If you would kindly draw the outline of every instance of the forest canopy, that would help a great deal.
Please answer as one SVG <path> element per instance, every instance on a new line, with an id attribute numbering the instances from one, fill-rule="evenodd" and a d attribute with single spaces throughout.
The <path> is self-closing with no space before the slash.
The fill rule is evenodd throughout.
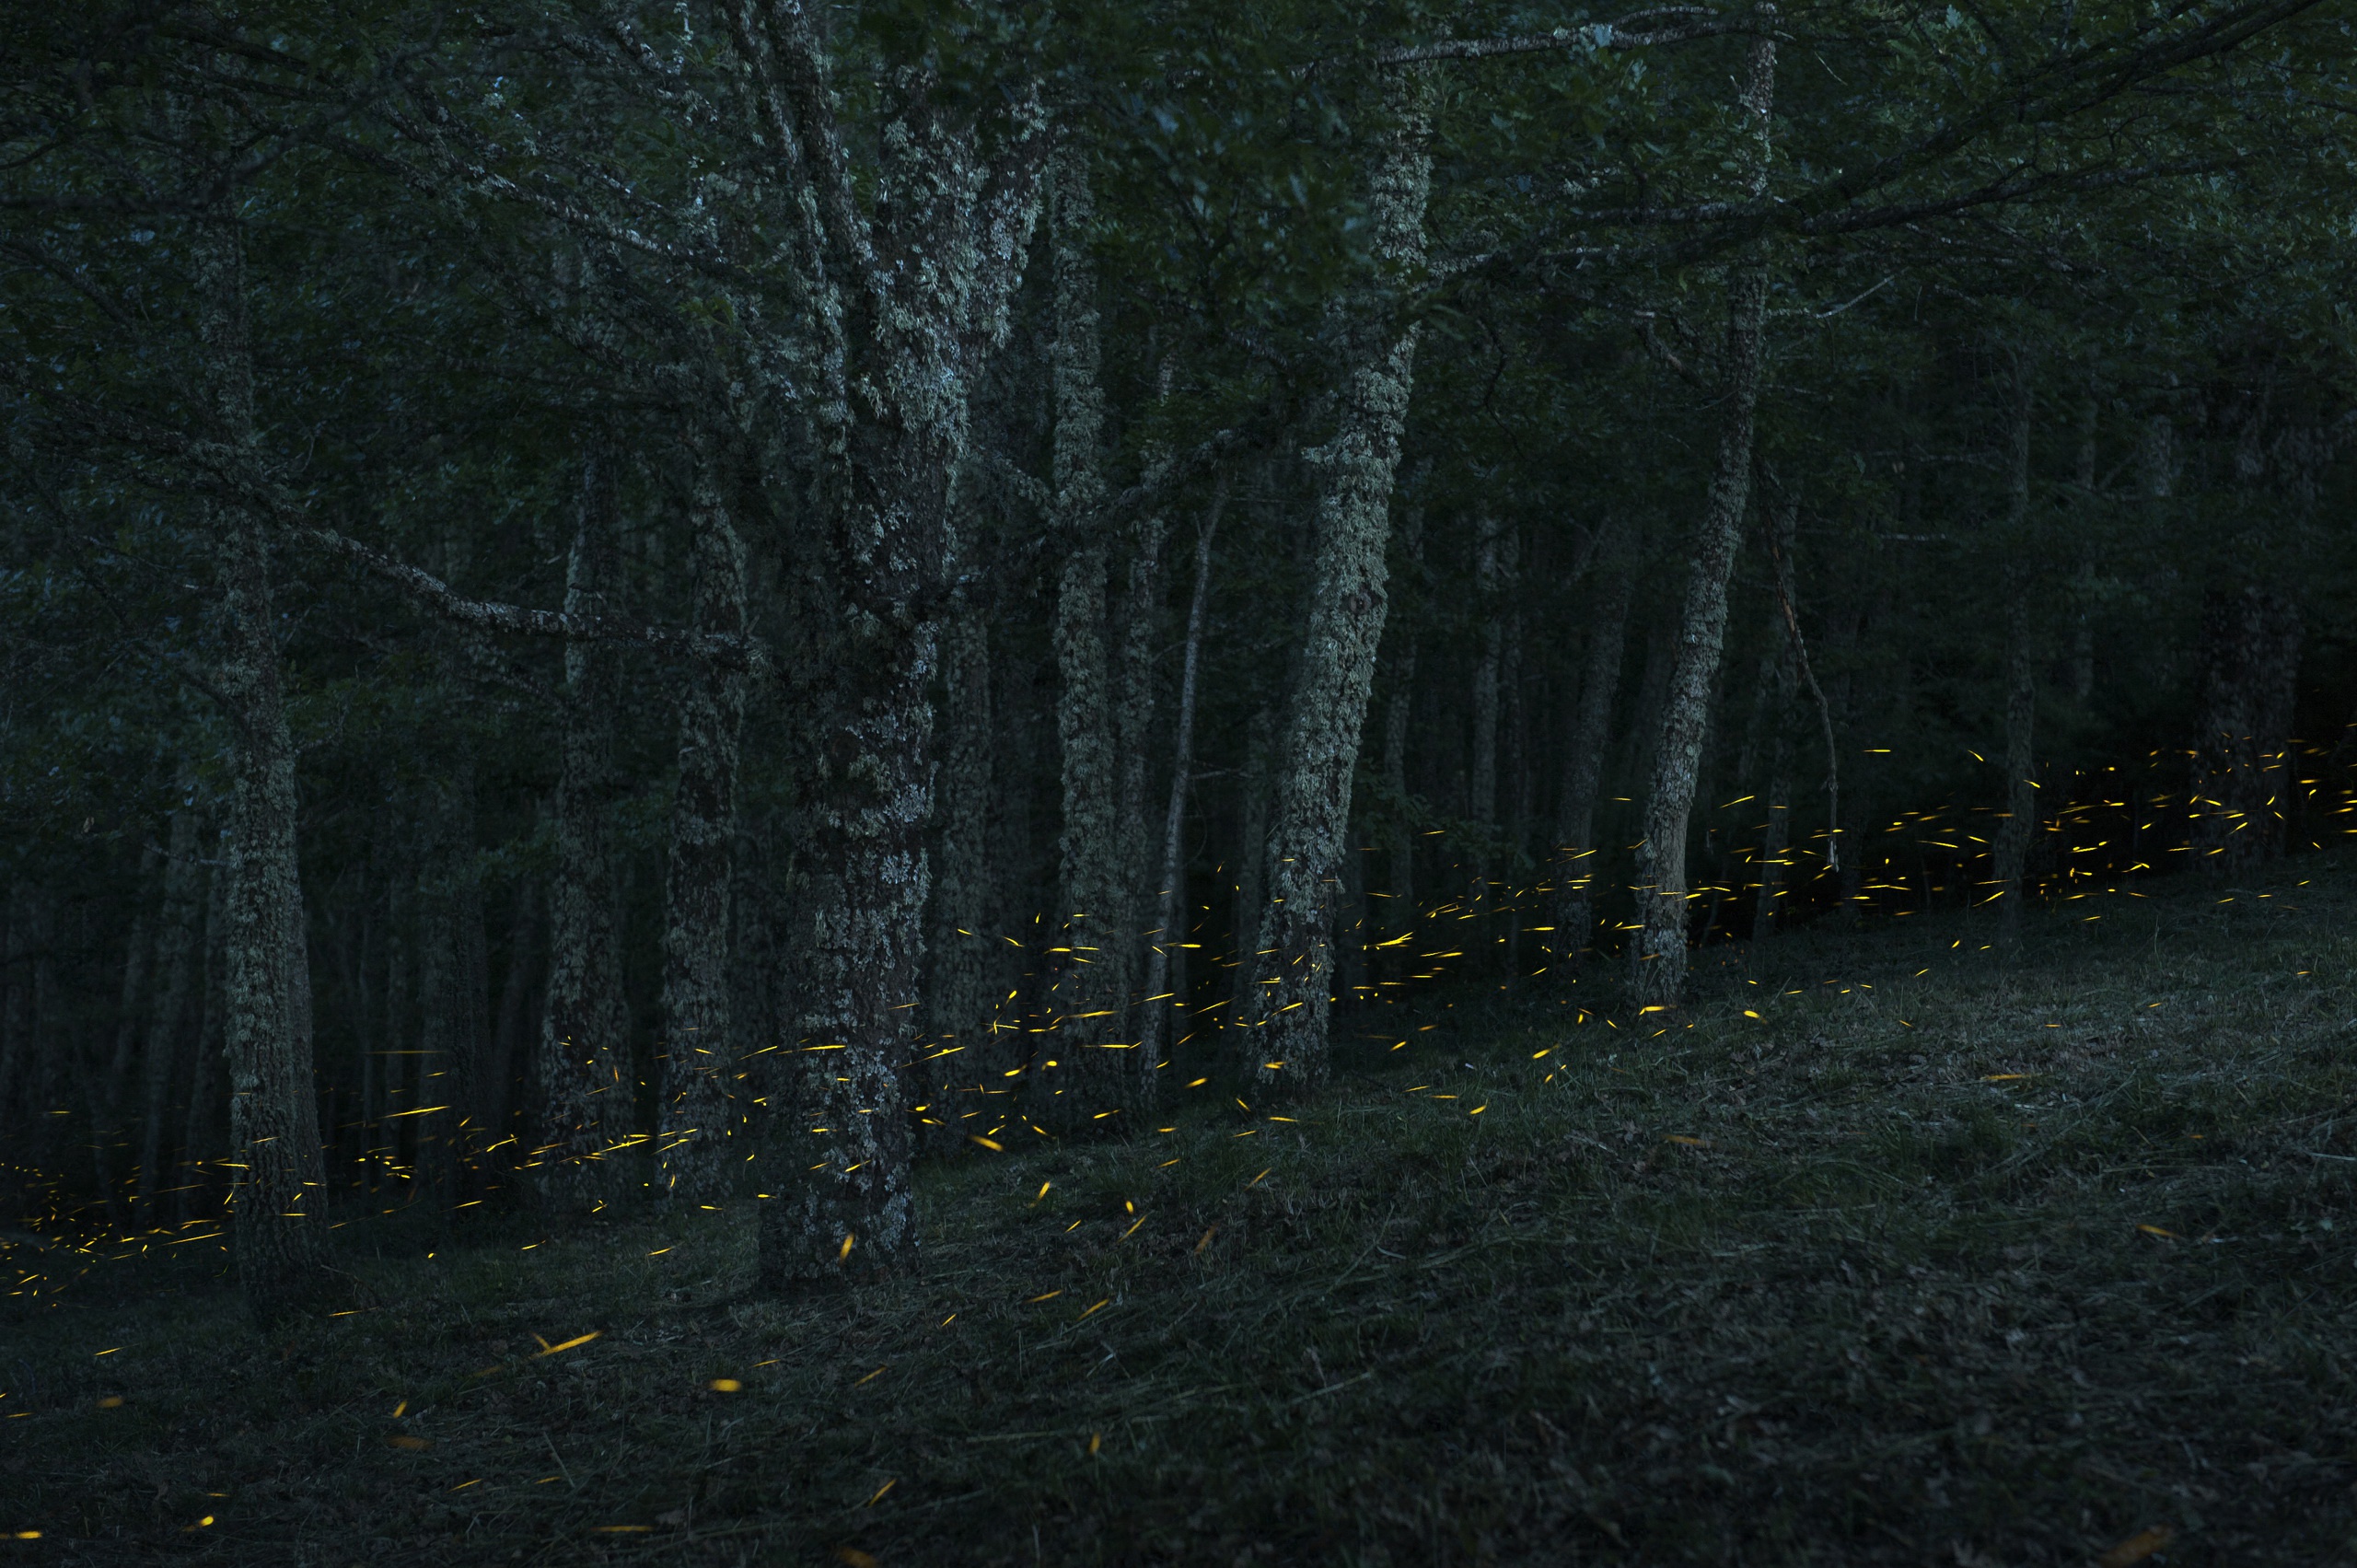
<path id="1" fill-rule="evenodd" d="M 353 1214 L 759 1202 L 762 1288 L 782 1293 L 902 1271 L 917 1249 L 916 1162 L 993 1156 L 1013 1142 L 1140 1136 L 1188 1088 L 1311 1102 L 1407 996 L 1502 985 L 1585 1015 L 1678 1008 L 1711 945 L 1968 905 L 2005 951 L 2027 906 L 2096 897 L 2140 875 L 2224 876 L 2337 835 L 2351 810 L 2354 12 L 2319 0 L 1520 6 L 516 1 L 462 6 L 104 0 L 13 15 L 0 93 L 0 1224 L 49 1237 L 232 1231 L 241 1287 L 266 1319 L 334 1299 L 326 1229 Z"/>

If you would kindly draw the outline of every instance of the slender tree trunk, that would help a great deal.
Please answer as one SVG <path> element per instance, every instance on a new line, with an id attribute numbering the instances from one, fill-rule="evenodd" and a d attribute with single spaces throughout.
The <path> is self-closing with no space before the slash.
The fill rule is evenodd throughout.
<path id="1" fill-rule="evenodd" d="M 1083 523 L 1103 496 L 1100 453 L 1103 410 L 1097 273 L 1087 249 L 1087 230 L 1095 216 L 1084 155 L 1070 148 L 1056 157 L 1052 170 L 1056 336 L 1051 349 L 1055 410 L 1054 472 L 1057 512 L 1078 542 L 1063 565 L 1053 639 L 1062 682 L 1058 709 L 1062 794 L 1059 912 L 1062 947 L 1056 955 L 1049 1026 L 1029 1086 L 1037 1113 L 1051 1129 L 1074 1133 L 1142 1109 L 1152 1083 L 1150 1060 L 1130 1033 L 1134 947 L 1132 830 L 1121 816 L 1126 780 L 1109 635 L 1107 543 Z"/>
<path id="2" fill-rule="evenodd" d="M 1770 725 L 1768 773 L 1762 796 L 1766 809 L 1751 937 L 1755 943 L 1771 939 L 1776 933 L 1790 845 L 1791 772 L 1794 749 L 1790 730 L 1793 700 L 1797 682 L 1796 660 L 1788 643 L 1775 659 L 1770 683 L 1768 719 Z"/>
<path id="3" fill-rule="evenodd" d="M 1234 935 L 1237 961 L 1233 972 L 1227 1028 L 1241 1028 L 1250 1010 L 1248 993 L 1261 968 L 1256 947 L 1267 915 L 1266 871 L 1273 784 L 1271 776 L 1276 742 L 1274 715 L 1264 708 L 1253 714 L 1247 726 L 1246 758 L 1240 789 Z"/>
<path id="4" fill-rule="evenodd" d="M 420 1008 L 418 1101 L 411 1115 L 421 1191 L 446 1216 L 469 1197 L 482 1138 L 476 1116 L 482 1069 L 487 998 L 482 962 L 482 918 L 478 846 L 475 770 L 470 747 L 431 793 L 430 846 L 417 891 L 417 981 Z"/>
<path id="5" fill-rule="evenodd" d="M 2010 952 L 2018 944 L 2028 850 L 2038 819 L 2034 750 L 2037 696 L 2034 636 L 2026 587 L 2020 587 L 2008 610 L 2006 642 L 2006 699 L 2004 738 L 2007 809 L 1993 842 L 1995 879 L 1998 885 L 2001 947 Z"/>
<path id="6" fill-rule="evenodd" d="M 1419 653 L 1414 626 L 1388 621 L 1393 644 L 1381 761 L 1387 789 L 1393 805 L 1382 935 L 1387 944 L 1412 932 L 1416 924 L 1414 865 L 1415 835 L 1406 769 L 1408 744 L 1413 722 Z M 1399 528 L 1402 551 L 1420 576 L 1423 559 L 1422 507 L 1411 507 Z M 1410 963 L 1402 946 L 1391 949 L 1396 956 L 1389 967 L 1395 977 L 1406 973 Z"/>
<path id="7" fill-rule="evenodd" d="M 1345 305 L 1349 355 L 1337 429 L 1328 444 L 1306 456 L 1321 476 L 1306 610 L 1291 695 L 1266 863 L 1269 897 L 1254 954 L 1244 1026 L 1253 1028 L 1249 1068 L 1260 1081 L 1306 1094 L 1322 1085 L 1329 1067 L 1327 1018 L 1334 974 L 1330 941 L 1365 711 L 1387 605 L 1386 587 L 1391 493 L 1412 386 L 1417 329 L 1395 326 L 1387 290 L 1374 288 Z M 1423 216 L 1430 184 L 1432 84 L 1425 66 L 1392 73 L 1391 123 L 1376 153 L 1368 194 L 1375 254 L 1387 268 L 1414 269 L 1424 258 Z"/>
<path id="8" fill-rule="evenodd" d="M 995 754 L 1000 741 L 993 722 L 989 623 L 981 609 L 966 604 L 946 621 L 943 633 L 944 747 L 936 787 L 939 822 L 926 981 L 926 1049 L 918 1116 L 928 1143 L 946 1147 L 966 1135 L 961 1123 L 983 1108 L 965 1097 L 1000 1086 L 1003 1074 L 1017 1064 L 1010 1043 L 1020 1035 L 999 1029 L 1005 969 L 991 923 L 994 865 L 991 828 Z"/>
<path id="9" fill-rule="evenodd" d="M 476 1107 L 482 1147 L 487 1156 L 511 1143 L 517 1056 L 525 1051 L 532 990 L 540 969 L 542 918 L 540 887 L 538 878 L 527 877 L 518 880 L 515 891 L 516 906 L 510 931 L 507 958 Z M 487 1181 L 497 1172 L 512 1169 L 517 1162 L 512 1153 L 487 1162 L 484 1174 Z"/>
<path id="10" fill-rule="evenodd" d="M 1150 762 L 1154 747 L 1157 704 L 1155 665 L 1164 616 L 1165 575 L 1162 552 L 1169 532 L 1168 516 L 1158 511 L 1141 520 L 1134 536 L 1123 610 L 1116 718 L 1120 778 L 1118 818 L 1123 830 L 1124 883 L 1132 891 L 1133 917 L 1144 914 L 1148 901 L 1140 890 L 1154 886 L 1163 846 L 1155 831 L 1149 796 Z M 1131 943 L 1133 971 L 1145 945 L 1138 933 Z"/>
<path id="11" fill-rule="evenodd" d="M 174 1214 L 183 1223 L 206 1213 L 213 1197 L 211 1175 L 226 1150 L 220 1109 L 222 1086 L 226 1075 L 228 876 L 225 864 L 208 877 L 205 923 L 203 998 L 184 1110 Z M 225 833 L 214 839 L 216 851 L 227 848 Z"/>
<path id="12" fill-rule="evenodd" d="M 705 664 L 694 671 L 680 710 L 678 767 L 666 885 L 663 999 L 667 1057 L 658 1140 L 668 1195 L 675 1201 L 715 1205 L 747 1180 L 749 1147 L 733 1090 L 737 1066 L 730 1048 L 729 935 L 738 765 L 747 691 L 744 675 Z M 711 475 L 700 474 L 693 503 L 698 630 L 742 634 L 749 620 L 746 552 Z"/>
<path id="13" fill-rule="evenodd" d="M 2007 434 L 2007 550 L 2017 557 L 2008 578 L 2004 753 L 2006 761 L 2007 811 L 1994 840 L 1994 868 L 1998 888 L 2001 948 L 2010 954 L 2018 945 L 2027 855 L 2037 820 L 2034 742 L 2038 694 L 2031 598 L 2033 587 L 2026 553 L 2035 547 L 2029 536 L 2031 423 L 2034 412 L 2031 360 L 2026 349 L 2013 354 L 2014 376 Z"/>
<path id="14" fill-rule="evenodd" d="M 555 863 L 549 890 L 549 961 L 537 1071 L 540 1149 L 535 1191 L 543 1206 L 558 1211 L 589 1209 L 609 1194 L 600 1155 L 632 1128 L 631 1095 L 623 1078 L 628 1023 L 623 993 L 608 827 L 608 799 L 611 787 L 616 674 L 611 647 L 582 639 L 568 643 L 559 779 L 554 804 Z M 585 452 L 579 514 L 570 558 L 565 605 L 569 615 L 603 614 L 613 588 L 619 504 L 618 458 L 602 438 Z"/>
<path id="15" fill-rule="evenodd" d="M 1718 682 L 1727 613 L 1727 588 L 1748 499 L 1767 281 L 1765 257 L 1756 249 L 1728 267 L 1724 409 L 1713 481 L 1695 551 L 1681 617 L 1678 655 L 1655 752 L 1643 842 L 1638 850 L 1638 930 L 1633 947 L 1633 996 L 1645 1005 L 1674 1005 L 1682 1001 L 1687 970 L 1688 835 L 1713 690 Z M 1751 127 L 1747 140 L 1749 193 L 1755 200 L 1766 193 L 1775 54 L 1774 40 L 1763 32 L 1753 41 L 1741 105 Z"/>
<path id="16" fill-rule="evenodd" d="M 1477 601 L 1480 607 L 1480 649 L 1475 661 L 1471 694 L 1472 754 L 1470 759 L 1468 816 L 1483 827 L 1494 829 L 1498 821 L 1498 758 L 1502 660 L 1504 647 L 1504 552 L 1501 526 L 1494 517 L 1483 517 L 1477 525 L 1475 575 Z"/>
<path id="17" fill-rule="evenodd" d="M 265 1323 L 302 1310 L 324 1296 L 328 1283 L 307 943 L 298 867 L 296 752 L 286 720 L 266 529 L 261 518 L 235 504 L 222 504 L 210 518 L 221 589 L 222 629 L 215 685 L 226 700 L 233 739 L 226 933 L 226 1045 L 230 1083 L 231 1139 L 238 1167 L 234 1185 L 235 1242 L 241 1288 L 250 1310 Z M 190 249 L 198 282 L 198 324 L 209 411 L 221 439 L 238 448 L 254 445 L 252 363 L 248 326 L 242 234 L 226 203 L 215 205 L 192 224 Z"/>
<path id="18" fill-rule="evenodd" d="M 416 1118 L 409 1114 L 420 1102 L 414 1099 L 408 1085 L 421 1058 L 417 1050 L 420 1033 L 413 1026 L 414 880 L 396 872 L 388 892 L 385 1011 L 379 1055 L 384 1070 L 384 1114 L 377 1153 L 389 1175 L 405 1183 L 401 1190 L 403 1202 L 414 1201 L 420 1190 L 415 1160 L 404 1157 Z"/>
<path id="19" fill-rule="evenodd" d="M 157 1195 L 165 1184 L 162 1158 L 171 1089 L 180 1059 L 181 1028 L 188 1007 L 195 940 L 202 912 L 202 868 L 198 862 L 198 809 L 192 798 L 192 786 L 183 778 L 183 801 L 173 816 L 164 880 L 164 905 L 157 955 L 159 984 L 149 1019 L 142 1068 L 142 1110 L 135 1209 L 143 1223 L 154 1225 Z"/>
<path id="20" fill-rule="evenodd" d="M 142 854 L 137 908 L 128 938 L 110 1057 L 88 1098 L 92 1115 L 91 1150 L 95 1179 L 110 1218 L 118 1230 L 128 1231 L 133 1193 L 124 1190 L 135 1178 L 123 1168 L 134 1147 L 128 1121 L 127 1091 L 148 997 L 150 964 L 154 947 L 150 891 L 160 892 L 158 873 L 163 857 L 151 844 Z"/>
<path id="21" fill-rule="evenodd" d="M 2239 591 L 2212 590 L 2204 596 L 2201 632 L 2204 679 L 2199 740 L 2192 761 L 2195 819 L 2191 837 L 2194 865 L 2213 877 L 2237 874 L 2270 858 L 2280 843 L 2289 737 L 2303 623 L 2296 603 L 2282 593 L 2251 587 Z"/>
<path id="22" fill-rule="evenodd" d="M 1213 543 L 1226 500 L 1226 484 L 1222 481 L 1198 532 L 1174 732 L 1171 784 L 1164 816 L 1155 927 L 1150 931 L 1141 1047 L 1155 1066 L 1162 1064 L 1171 1038 L 1171 1022 L 1183 1003 L 1172 980 L 1174 958 L 1182 959 L 1185 936 L 1184 840 L 1185 807 L 1190 787 L 1202 645 L 1209 596 Z"/>
<path id="23" fill-rule="evenodd" d="M 1602 851 L 1596 833 L 1595 819 L 1605 753 L 1620 685 L 1626 641 L 1626 622 L 1637 579 L 1633 567 L 1614 570 L 1603 582 L 1590 629 L 1582 677 L 1564 746 L 1564 768 L 1559 795 L 1554 900 L 1555 949 L 1559 961 L 1576 963 L 1588 946 L 1595 928 L 1594 894 Z"/>

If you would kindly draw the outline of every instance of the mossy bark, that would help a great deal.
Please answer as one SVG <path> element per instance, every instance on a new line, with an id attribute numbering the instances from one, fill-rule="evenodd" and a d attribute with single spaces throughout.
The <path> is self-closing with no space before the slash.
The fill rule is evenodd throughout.
<path id="1" fill-rule="evenodd" d="M 1265 851 L 1265 896 L 1237 1022 L 1248 1030 L 1247 1067 L 1259 1081 L 1298 1094 L 1315 1090 L 1329 1074 L 1328 1016 L 1334 976 L 1332 940 L 1353 791 L 1374 667 L 1387 608 L 1387 557 L 1393 482 L 1411 396 L 1418 330 L 1397 322 L 1389 288 L 1368 286 L 1342 305 L 1347 359 L 1336 429 L 1327 444 L 1305 455 L 1320 478 L 1310 578 L 1282 745 L 1271 827 Z M 1424 261 L 1423 217 L 1430 185 L 1432 86 L 1424 66 L 1390 74 L 1387 124 L 1369 171 L 1368 203 L 1376 260 L 1394 273 L 1413 272 Z"/>

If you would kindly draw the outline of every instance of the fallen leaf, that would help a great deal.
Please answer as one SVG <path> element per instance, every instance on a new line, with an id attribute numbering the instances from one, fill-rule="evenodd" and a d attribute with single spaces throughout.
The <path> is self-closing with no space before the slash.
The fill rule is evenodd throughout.
<path id="1" fill-rule="evenodd" d="M 2163 1525 L 2147 1527 L 2122 1540 L 2097 1558 L 2098 1568 L 2129 1568 L 2144 1561 L 2169 1545 L 2175 1534 L 2172 1527 Z"/>

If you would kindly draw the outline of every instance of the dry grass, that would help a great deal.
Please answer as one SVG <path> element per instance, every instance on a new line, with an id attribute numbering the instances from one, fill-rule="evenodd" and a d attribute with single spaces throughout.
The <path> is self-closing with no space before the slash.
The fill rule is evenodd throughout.
<path id="1" fill-rule="evenodd" d="M 2107 906 L 2102 922 L 2034 922 L 2028 964 L 2003 971 L 1960 920 L 1923 917 L 1857 938 L 1797 937 L 1720 968 L 1678 1025 L 1572 1023 L 1560 1005 L 1437 999 L 1368 1052 L 1329 1099 L 1280 1122 L 1213 1083 L 1186 1093 L 1176 1132 L 1124 1145 L 1023 1148 L 930 1171 L 924 1277 L 873 1295 L 777 1305 L 749 1296 L 749 1216 L 646 1217 L 546 1239 L 491 1224 L 423 1252 L 394 1231 L 344 1230 L 370 1310 L 264 1339 L 220 1286 L 150 1260 L 1 1320 L 0 1528 L 45 1532 L 0 1550 L 56 1563 L 1103 1562 L 2084 1564 L 2150 1526 L 2175 1532 L 2160 1562 L 2314 1564 L 2357 1555 L 2351 1168 L 2357 1168 L 2355 876 L 2308 861 L 2268 889 L 2176 888 Z"/>

